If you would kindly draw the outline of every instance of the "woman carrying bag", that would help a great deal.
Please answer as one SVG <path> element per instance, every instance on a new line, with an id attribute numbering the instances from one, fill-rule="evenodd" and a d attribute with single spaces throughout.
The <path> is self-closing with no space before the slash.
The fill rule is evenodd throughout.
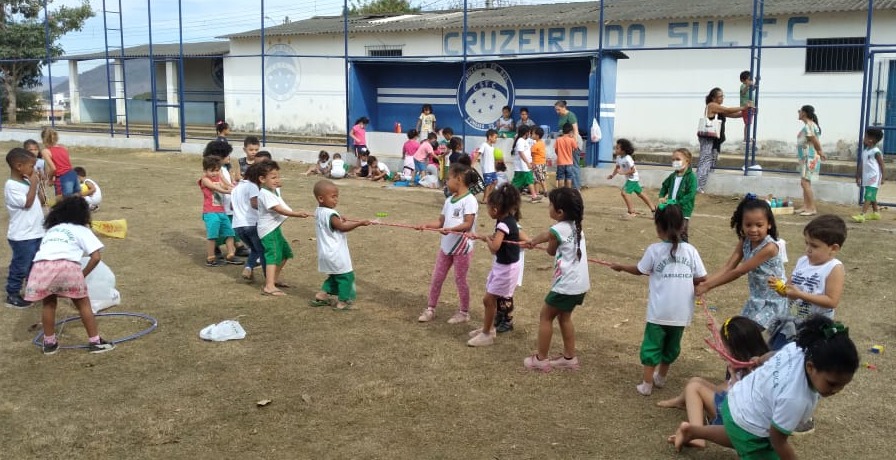
<path id="1" fill-rule="evenodd" d="M 727 117 L 740 117 L 742 112 L 753 105 L 749 101 L 747 106 L 730 108 L 721 105 L 724 99 L 723 90 L 717 87 L 711 90 L 705 98 L 704 118 L 700 121 L 705 127 L 698 128 L 699 156 L 697 167 L 698 187 L 698 193 L 704 193 L 710 172 L 714 167 L 720 151 L 721 144 L 725 142 L 725 125 Z"/>

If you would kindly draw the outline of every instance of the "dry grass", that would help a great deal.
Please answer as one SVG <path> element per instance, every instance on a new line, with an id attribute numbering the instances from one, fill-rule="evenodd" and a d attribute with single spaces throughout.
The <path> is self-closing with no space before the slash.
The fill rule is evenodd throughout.
<path id="1" fill-rule="evenodd" d="M 285 268 L 285 280 L 294 285 L 286 298 L 260 297 L 260 284 L 248 285 L 239 279 L 239 267 L 206 268 L 197 180 L 200 174 L 197 157 L 125 151 L 73 149 L 74 163 L 84 165 L 103 188 L 106 201 L 95 219 L 127 218 L 130 232 L 126 240 L 105 240 L 104 259 L 117 275 L 124 303 L 115 310 L 147 313 L 161 321 L 158 331 L 99 356 L 70 350 L 45 358 L 29 343 L 40 311 L 0 309 L 0 457 L 5 458 L 220 458 L 675 458 L 665 440 L 685 414 L 653 406 L 655 402 L 680 390 L 688 376 L 723 377 L 723 363 L 701 343 L 705 333 L 700 315 L 685 335 L 682 358 L 673 366 L 669 386 L 648 399 L 635 394 L 640 372 L 637 355 L 646 307 L 647 280 L 591 266 L 593 289 L 574 317 L 583 369 L 576 373 L 532 374 L 522 370 L 522 359 L 534 349 L 537 315 L 550 280 L 549 257 L 532 252 L 527 259 L 525 286 L 518 290 L 517 329 L 486 349 L 468 349 L 463 342 L 473 325 L 446 325 L 457 300 L 450 276 L 446 283 L 437 321 L 422 326 L 415 321 L 424 304 L 438 236 L 385 227 L 360 228 L 348 236 L 358 280 L 359 311 L 344 313 L 308 308 L 307 301 L 320 284 L 310 222 L 291 218 L 283 228 L 298 257 Z M 890 398 L 896 317 L 891 275 L 896 249 L 892 213 L 881 222 L 853 226 L 841 258 L 848 269 L 847 288 L 838 317 L 848 323 L 864 359 L 877 364 L 877 372 L 862 368 L 844 392 L 819 404 L 817 433 L 793 441 L 802 458 L 887 458 L 896 406 Z M 634 262 L 655 238 L 650 219 L 619 220 L 624 208 L 615 189 L 599 188 L 585 191 L 590 256 Z M 376 212 L 388 212 L 387 221 L 413 223 L 437 217 L 441 200 L 435 191 L 391 190 L 358 181 L 341 181 L 340 213 L 349 217 L 372 218 Z M 722 265 L 736 242 L 726 223 L 734 204 L 730 198 L 700 196 L 690 235 L 710 269 Z M 312 208 L 312 180 L 298 175 L 304 168 L 286 162 L 285 199 L 295 208 Z M 206 344 L 197 335 L 206 324 L 237 317 L 249 333 L 244 341 Z M 474 321 L 481 319 L 480 301 L 491 257 L 479 246 L 470 275 Z M 747 285 L 739 280 L 711 294 L 721 317 L 738 313 Z M 802 218 L 786 217 L 779 223 L 794 262 L 801 248 Z M 523 225 L 532 233 L 550 225 L 545 204 L 525 204 Z M 105 319 L 99 325 L 106 336 L 124 335 L 144 327 L 140 322 Z M 714 447 L 681 455 L 686 458 L 730 459 L 732 451 Z M 65 341 L 84 341 L 82 326 L 67 325 Z M 877 357 L 864 352 L 871 344 L 887 345 L 889 353 Z M 822 210 L 847 216 L 852 209 L 822 205 Z M 479 227 L 486 231 L 492 224 L 482 212 Z M 254 406 L 261 398 L 274 400 L 267 408 Z M 5 266 L 10 250 L 0 250 Z"/>

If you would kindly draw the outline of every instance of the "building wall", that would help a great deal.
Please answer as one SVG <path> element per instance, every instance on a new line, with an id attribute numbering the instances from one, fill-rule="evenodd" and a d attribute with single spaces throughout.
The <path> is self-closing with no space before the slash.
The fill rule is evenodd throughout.
<path id="1" fill-rule="evenodd" d="M 640 147 L 696 146 L 695 126 L 704 106 L 704 97 L 712 87 L 721 87 L 727 95 L 724 105 L 738 106 L 739 72 L 750 67 L 750 50 L 725 48 L 750 45 L 751 20 L 687 20 L 655 21 L 640 23 L 607 23 L 604 47 L 622 47 L 630 59 L 619 61 L 617 89 L 616 136 L 632 138 Z M 806 49 L 768 49 L 763 50 L 758 122 L 759 138 L 764 150 L 791 154 L 798 128 L 797 109 L 804 104 L 814 105 L 819 116 L 826 150 L 845 152 L 854 148 L 858 134 L 862 83 L 861 72 L 811 74 L 804 71 Z M 268 130 L 308 133 L 344 132 L 346 124 L 344 63 L 339 57 L 344 54 L 342 34 L 268 39 L 266 46 L 266 121 Z M 501 53 L 579 51 L 598 48 L 597 25 L 530 29 L 506 28 L 484 31 L 470 31 L 466 38 L 468 56 Z M 260 42 L 256 40 L 232 40 L 231 57 L 225 58 L 225 97 L 230 123 L 240 129 L 259 129 L 261 124 L 260 58 L 238 56 L 259 54 Z M 800 46 L 807 38 L 862 37 L 865 33 L 865 13 L 797 15 L 765 19 L 764 45 L 774 46 Z M 364 57 L 368 45 L 403 46 L 403 56 L 457 56 L 462 52 L 460 32 L 449 30 L 384 34 L 351 34 L 348 54 Z M 879 11 L 874 14 L 873 43 L 896 43 L 896 11 Z M 742 121 L 734 119 L 728 123 L 728 149 L 737 149 L 742 137 Z M 282 56 L 290 54 L 331 55 L 338 59 Z M 681 46 L 707 46 L 711 50 L 682 50 Z M 374 125 L 391 127 L 391 121 L 373 120 Z"/>

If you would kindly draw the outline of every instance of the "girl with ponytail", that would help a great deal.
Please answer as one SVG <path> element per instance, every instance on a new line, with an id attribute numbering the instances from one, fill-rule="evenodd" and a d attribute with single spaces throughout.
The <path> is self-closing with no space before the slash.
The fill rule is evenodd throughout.
<path id="1" fill-rule="evenodd" d="M 821 168 L 821 162 L 827 158 L 822 151 L 822 147 L 819 138 L 822 133 L 814 107 L 810 105 L 803 105 L 799 111 L 799 120 L 803 122 L 804 126 L 798 134 L 797 145 L 801 176 L 801 186 L 803 193 L 803 207 L 797 211 L 802 216 L 816 216 L 817 211 L 812 183 L 818 180 Z"/>

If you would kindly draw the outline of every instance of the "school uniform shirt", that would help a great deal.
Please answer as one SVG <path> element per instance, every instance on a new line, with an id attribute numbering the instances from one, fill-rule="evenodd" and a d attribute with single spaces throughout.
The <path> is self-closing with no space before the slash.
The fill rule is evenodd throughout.
<path id="1" fill-rule="evenodd" d="M 333 228 L 330 220 L 334 216 L 341 218 L 335 209 L 319 206 L 315 212 L 318 261 L 318 270 L 323 273 L 330 274 L 345 274 L 353 271 L 351 259 L 348 247 L 346 234 Z"/>
<path id="2" fill-rule="evenodd" d="M 482 174 L 494 173 L 495 169 L 494 146 L 484 141 L 479 148 L 479 160 Z"/>
<path id="3" fill-rule="evenodd" d="M 279 205 L 288 210 L 292 210 L 284 201 L 281 197 L 279 191 L 272 191 L 265 188 L 261 188 L 257 197 L 258 211 L 258 218 L 257 229 L 259 237 L 263 238 L 281 225 L 288 217 L 280 214 L 273 210 L 274 207 Z"/>
<path id="4" fill-rule="evenodd" d="M 34 261 L 53 260 L 67 260 L 79 263 L 83 255 L 92 253 L 105 247 L 87 226 L 64 223 L 52 227 L 48 229 L 42 240 L 38 251 L 35 256 Z"/>
<path id="5" fill-rule="evenodd" d="M 473 214 L 474 218 L 473 226 L 470 231 L 476 230 L 476 219 L 479 203 L 475 196 L 469 193 L 459 197 L 448 197 L 443 205 L 442 214 L 444 218 L 443 228 L 451 228 L 460 225 L 464 222 L 465 216 Z M 447 255 L 461 255 L 469 253 L 473 248 L 473 240 L 464 237 L 458 234 L 448 234 L 441 237 L 440 249 Z"/>
<path id="6" fill-rule="evenodd" d="M 616 164 L 620 169 L 620 173 L 626 176 L 627 180 L 635 182 L 639 182 L 639 175 L 635 169 L 634 171 L 635 164 L 633 158 L 629 155 L 625 155 L 616 158 Z"/>
<path id="7" fill-rule="evenodd" d="M 551 291 L 562 295 L 577 295 L 582 294 L 590 290 L 590 281 L 588 268 L 586 244 L 583 231 L 580 235 L 579 246 L 581 258 L 577 257 L 575 239 L 576 229 L 573 221 L 561 221 L 551 226 L 549 231 L 557 240 L 559 244 L 555 257 L 553 278 Z"/>
<path id="8" fill-rule="evenodd" d="M 521 138 L 517 140 L 515 148 L 516 154 L 514 157 L 514 172 L 530 172 L 527 162 L 531 162 L 531 144 L 528 139 Z"/>
<path id="9" fill-rule="evenodd" d="M 345 177 L 345 164 L 344 160 L 340 158 L 341 159 L 336 159 L 332 160 L 331 165 L 331 169 L 330 173 L 331 177 L 336 178 L 341 178 Z"/>
<path id="10" fill-rule="evenodd" d="M 673 244 L 666 242 L 661 242 L 650 245 L 637 265 L 638 270 L 642 273 L 650 276 L 647 318 L 648 323 L 669 326 L 687 326 L 691 322 L 695 300 L 693 280 L 707 275 L 704 265 L 695 247 L 685 242 L 680 242 L 673 257 L 670 253 Z"/>
<path id="11" fill-rule="evenodd" d="M 756 436 L 766 438 L 770 436 L 769 431 L 772 426 L 786 435 L 790 435 L 799 423 L 811 417 L 819 399 L 820 395 L 810 387 L 805 370 L 805 354 L 794 342 L 785 346 L 766 362 L 729 389 L 727 397 L 732 419 L 739 427 Z"/>
<path id="12" fill-rule="evenodd" d="M 807 256 L 802 256 L 798 260 L 794 269 L 791 275 L 791 284 L 802 292 L 819 295 L 825 293 L 826 285 L 826 281 L 832 270 L 837 266 L 843 264 L 839 260 L 835 258 L 821 265 L 812 265 L 809 261 Z M 832 319 L 835 314 L 835 309 L 824 308 L 807 302 L 801 299 L 794 299 L 791 304 L 791 311 L 795 311 L 798 318 L 805 319 L 815 314 L 819 314 Z"/>
<path id="13" fill-rule="evenodd" d="M 239 182 L 233 190 L 231 194 L 231 203 L 233 211 L 233 219 L 232 224 L 233 228 L 248 227 L 256 226 L 258 222 L 258 211 L 251 206 L 251 199 L 259 196 L 259 188 L 256 184 L 244 179 Z"/>
<path id="14" fill-rule="evenodd" d="M 862 186 L 879 188 L 881 181 L 881 173 L 877 158 L 881 156 L 881 151 L 876 147 L 869 149 L 863 149 L 862 154 L 863 169 L 862 170 Z"/>
<path id="15" fill-rule="evenodd" d="M 9 222 L 7 238 L 13 241 L 22 241 L 40 238 L 45 234 L 43 225 L 44 217 L 37 191 L 30 207 L 25 209 L 26 198 L 31 186 L 27 180 L 18 181 L 13 179 L 8 179 L 5 185 L 4 194 L 6 207 L 9 214 Z"/>

